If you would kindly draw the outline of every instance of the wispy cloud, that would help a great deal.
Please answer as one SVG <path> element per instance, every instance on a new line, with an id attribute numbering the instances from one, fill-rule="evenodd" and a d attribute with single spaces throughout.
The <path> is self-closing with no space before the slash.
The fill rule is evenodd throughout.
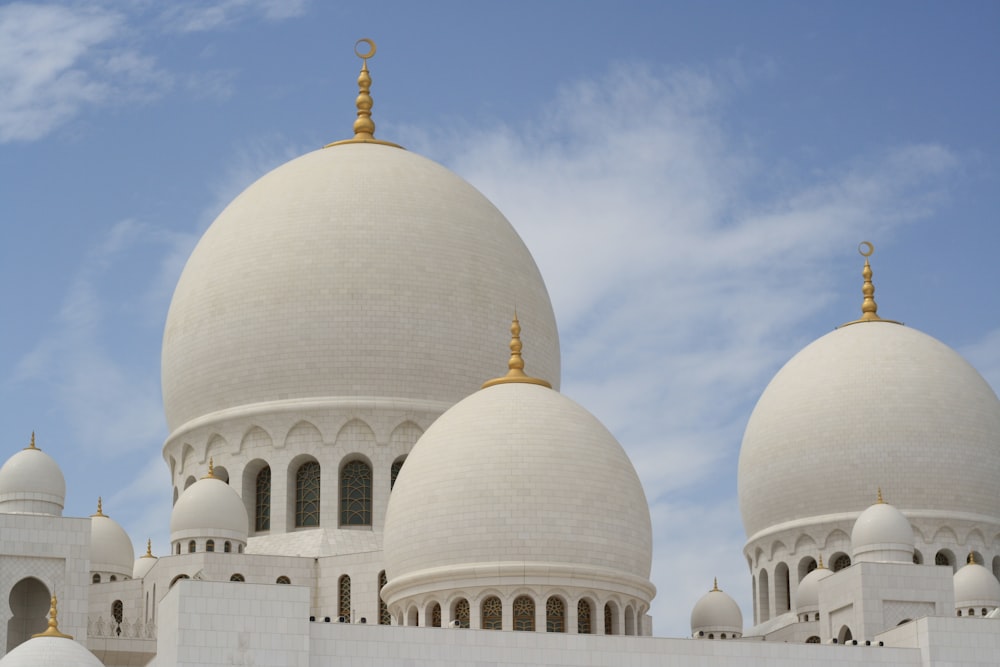
<path id="1" fill-rule="evenodd" d="M 198 32 L 224 28 L 249 19 L 262 19 L 272 21 L 283 20 L 300 16 L 306 11 L 309 0 L 217 0 L 213 2 L 172 2 L 162 12 L 162 23 L 167 29 L 179 32 Z"/>
<path id="2" fill-rule="evenodd" d="M 749 614 L 748 573 L 741 552 L 743 538 L 736 499 L 735 463 L 745 421 L 757 396 L 780 364 L 820 332 L 802 327 L 831 301 L 832 263 L 864 238 L 885 238 L 893 229 L 931 213 L 941 193 L 940 177 L 956 167 L 956 157 L 937 145 L 902 146 L 880 154 L 857 156 L 850 164 L 832 165 L 819 174 L 778 177 L 767 156 L 729 130 L 726 114 L 730 98 L 752 82 L 729 71 L 618 69 L 603 78 L 565 87 L 543 117 L 527 127 L 452 130 L 455 134 L 429 137 L 418 149 L 437 155 L 487 194 L 521 232 L 546 278 L 560 326 L 564 355 L 563 389 L 602 419 L 626 446 L 644 482 L 652 507 L 656 548 L 654 580 L 661 592 L 652 609 L 659 633 L 685 634 L 690 607 L 717 574 Z M 692 571 L 704 575 L 696 583 L 681 583 L 673 573 Z M 699 519 L 683 518 L 697 506 Z"/>

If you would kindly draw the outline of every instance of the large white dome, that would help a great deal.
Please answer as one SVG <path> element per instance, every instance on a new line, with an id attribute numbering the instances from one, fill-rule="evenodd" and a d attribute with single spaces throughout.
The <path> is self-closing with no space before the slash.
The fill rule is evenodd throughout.
<path id="1" fill-rule="evenodd" d="M 881 486 L 904 513 L 945 511 L 1000 519 L 996 498 L 1000 495 L 1000 401 L 980 375 L 952 349 L 924 333 L 893 323 L 875 320 L 840 328 L 813 342 L 790 360 L 773 378 L 756 405 L 745 432 L 739 460 L 738 483 L 740 506 L 747 537 L 808 517 L 860 512 L 870 504 L 873 490 Z"/>
<path id="2" fill-rule="evenodd" d="M 173 508 L 170 522 L 171 542 L 175 543 L 182 540 L 201 539 L 232 539 L 242 544 L 246 544 L 249 528 L 249 522 L 246 508 L 237 492 L 225 482 L 213 476 L 209 476 L 201 479 L 184 491 Z"/>
<path id="3" fill-rule="evenodd" d="M 443 414 L 417 442 L 401 471 L 389 500 L 384 535 L 384 549 L 390 602 L 419 588 L 440 590 L 472 584 L 482 578 L 493 583 L 544 583 L 625 591 L 648 602 L 654 592 L 649 580 L 652 542 L 649 510 L 641 483 L 625 451 L 603 425 L 584 408 L 553 390 L 532 384 L 509 383 L 492 386 L 468 397 Z"/>
<path id="4" fill-rule="evenodd" d="M 701 637 L 711 634 L 734 633 L 741 636 L 743 629 L 743 622 L 742 613 L 737 603 L 726 593 L 719 589 L 716 582 L 712 590 L 707 593 L 697 602 L 692 611 L 690 621 L 692 636 Z"/>
<path id="5" fill-rule="evenodd" d="M 495 367 L 495 353 L 505 342 L 503 327 L 514 306 L 530 324 L 531 367 L 558 387 L 560 371 L 558 333 L 547 291 L 529 251 L 503 215 L 477 190 L 442 166 L 405 150 L 376 144 L 347 144 L 314 151 L 279 167 L 252 184 L 227 207 L 205 233 L 189 259 L 175 291 L 165 327 L 162 357 L 162 383 L 166 416 L 171 432 L 199 417 L 240 406 L 291 399 L 326 397 L 388 397 L 453 403 L 476 390 Z"/>
<path id="6" fill-rule="evenodd" d="M 33 433 L 30 447 L 21 450 L 8 459 L 0 469 L 0 511 L 7 513 L 34 513 L 61 516 L 66 492 L 65 480 L 60 468 L 53 458 L 36 447 Z"/>
<path id="7" fill-rule="evenodd" d="M 116 521 L 108 516 L 104 515 L 99 501 L 98 512 L 91 516 L 90 568 L 92 572 L 116 574 L 128 578 L 132 574 L 134 562 L 134 548 L 131 540 L 124 528 Z"/>

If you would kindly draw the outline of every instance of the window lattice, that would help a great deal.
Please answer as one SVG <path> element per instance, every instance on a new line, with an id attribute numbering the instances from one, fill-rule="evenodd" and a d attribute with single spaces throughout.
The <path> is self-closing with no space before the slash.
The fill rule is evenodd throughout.
<path id="1" fill-rule="evenodd" d="M 556 597 L 550 597 L 546 603 L 546 632 L 565 632 L 565 606 L 562 600 Z"/>
<path id="2" fill-rule="evenodd" d="M 845 554 L 842 554 L 836 558 L 833 564 L 833 572 L 839 571 L 848 567 L 851 565 L 851 560 L 849 556 Z"/>
<path id="3" fill-rule="evenodd" d="M 351 613 L 351 578 L 347 575 L 342 575 L 339 581 L 339 615 L 346 619 L 350 619 Z"/>
<path id="4" fill-rule="evenodd" d="M 481 610 L 482 620 L 481 625 L 482 629 L 491 630 L 502 630 L 502 604 L 499 598 L 492 596 L 483 601 Z"/>
<path id="5" fill-rule="evenodd" d="M 586 600 L 580 600 L 578 603 L 578 634 L 592 634 L 591 619 L 592 611 L 590 603 Z"/>
<path id="6" fill-rule="evenodd" d="M 442 627 L 442 615 L 441 608 L 440 604 L 434 604 L 431 611 L 432 627 Z"/>
<path id="7" fill-rule="evenodd" d="M 453 620 L 457 620 L 461 628 L 470 628 L 470 607 L 469 602 L 465 599 L 459 599 L 454 606 L 454 616 Z"/>
<path id="8" fill-rule="evenodd" d="M 242 574 L 236 573 L 231 576 L 230 581 L 233 582 L 245 582 L 245 578 Z"/>
<path id="9" fill-rule="evenodd" d="M 387 583 L 387 577 L 385 571 L 381 571 L 379 575 L 378 587 L 379 595 L 379 625 L 391 625 L 391 617 L 386 602 L 381 597 L 381 590 Z"/>
<path id="10" fill-rule="evenodd" d="M 314 461 L 308 461 L 300 466 L 296 475 L 296 504 L 295 527 L 312 527 L 320 525 L 320 464 Z"/>
<path id="11" fill-rule="evenodd" d="M 940 566 L 946 566 L 950 565 L 948 557 L 943 552 L 938 552 L 935 556 L 935 565 Z"/>
<path id="12" fill-rule="evenodd" d="M 276 584 L 287 585 L 291 584 L 289 577 L 288 577 L 284 575 L 280 575 L 276 580 Z"/>
<path id="13" fill-rule="evenodd" d="M 112 616 L 115 622 L 119 624 L 123 622 L 123 604 L 121 600 L 115 600 L 112 605 Z"/>
<path id="14" fill-rule="evenodd" d="M 604 610 L 604 629 L 605 635 L 611 635 L 613 628 L 613 620 L 611 606 L 606 604 Z"/>
<path id="15" fill-rule="evenodd" d="M 535 627 L 535 605 L 533 600 L 527 596 L 520 596 L 513 601 L 513 622 L 515 631 L 534 631 Z"/>
<path id="16" fill-rule="evenodd" d="M 188 546 L 188 552 L 191 553 L 195 553 L 196 551 L 196 543 L 194 540 L 190 540 Z"/>
<path id="17" fill-rule="evenodd" d="M 270 529 L 271 484 L 271 470 L 269 466 L 265 466 L 258 473 L 256 477 L 255 510 L 255 531 L 266 531 Z"/>
<path id="18" fill-rule="evenodd" d="M 394 487 L 397 477 L 403 465 L 404 461 L 403 458 L 392 463 L 390 473 L 390 490 Z"/>
<path id="19" fill-rule="evenodd" d="M 341 475 L 341 525 L 359 525 L 370 526 L 372 522 L 372 470 L 364 461 L 352 461 L 344 465 Z"/>
<path id="20" fill-rule="evenodd" d="M 206 551 L 209 552 L 214 552 L 215 550 L 215 545 L 214 540 L 210 539 L 206 541 Z"/>

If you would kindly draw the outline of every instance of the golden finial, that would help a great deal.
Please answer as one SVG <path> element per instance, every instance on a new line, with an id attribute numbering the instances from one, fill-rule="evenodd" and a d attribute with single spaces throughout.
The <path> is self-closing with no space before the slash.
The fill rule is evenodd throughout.
<path id="1" fill-rule="evenodd" d="M 877 304 L 874 299 L 874 295 L 875 289 L 872 280 L 872 270 L 870 265 L 869 258 L 874 253 L 874 248 L 873 244 L 867 241 L 862 241 L 858 247 L 859 254 L 865 258 L 865 264 L 862 273 L 864 280 L 862 291 L 863 292 L 862 315 L 860 319 L 845 323 L 841 327 L 864 322 L 877 321 L 898 324 L 902 324 L 901 322 L 890 320 L 885 320 L 877 315 Z"/>
<path id="2" fill-rule="evenodd" d="M 216 479 L 214 472 L 214 459 L 210 457 L 208 468 L 208 474 L 202 479 Z"/>
<path id="3" fill-rule="evenodd" d="M 717 581 L 717 577 L 713 577 L 713 590 L 712 588 L 710 592 L 721 592 L 719 588 L 718 587 Z"/>
<path id="4" fill-rule="evenodd" d="M 90 516 L 94 517 L 101 516 L 107 516 L 103 514 L 102 507 L 102 499 L 100 496 L 98 499 L 97 508 L 97 512 L 94 514 Z"/>
<path id="5" fill-rule="evenodd" d="M 36 447 L 35 438 L 35 433 L 36 432 L 32 431 L 29 447 L 28 447 L 24 449 L 39 449 Z"/>
<path id="6" fill-rule="evenodd" d="M 818 561 L 817 569 L 825 569 L 825 567 L 823 563 L 822 555 L 820 553 Z"/>
<path id="7" fill-rule="evenodd" d="M 372 143 L 401 148 L 399 145 L 374 138 L 375 124 L 371 117 L 371 110 L 374 103 L 370 93 L 371 79 L 367 65 L 367 60 L 376 54 L 376 45 L 371 39 L 361 38 L 355 44 L 355 54 L 362 59 L 363 63 L 358 79 L 359 92 L 356 99 L 357 117 L 353 125 L 354 135 L 352 139 L 337 141 L 326 145 L 325 147 L 354 143 Z"/>
<path id="8" fill-rule="evenodd" d="M 521 328 L 515 311 L 510 330 L 512 338 L 510 344 L 511 355 L 508 362 L 508 371 L 505 376 L 487 381 L 482 385 L 484 389 L 495 385 L 507 383 L 529 383 L 551 388 L 551 384 L 544 380 L 528 376 L 524 372 L 524 362 L 521 355 L 522 345 L 520 338 Z"/>
<path id="9" fill-rule="evenodd" d="M 73 639 L 73 637 L 60 632 L 58 627 L 57 612 L 57 598 L 54 594 L 51 598 L 48 626 L 44 632 L 32 635 L 32 638 L 48 637 Z"/>
<path id="10" fill-rule="evenodd" d="M 143 558 L 156 558 L 151 552 L 151 539 L 147 538 L 147 548 L 146 552 L 143 556 Z"/>
<path id="11" fill-rule="evenodd" d="M 877 504 L 885 504 L 885 502 L 882 495 L 882 491 L 880 485 L 877 490 Z"/>
<path id="12" fill-rule="evenodd" d="M 970 552 L 967 559 L 967 564 L 976 564 L 976 561 L 974 556 L 974 552 L 970 551 Z"/>

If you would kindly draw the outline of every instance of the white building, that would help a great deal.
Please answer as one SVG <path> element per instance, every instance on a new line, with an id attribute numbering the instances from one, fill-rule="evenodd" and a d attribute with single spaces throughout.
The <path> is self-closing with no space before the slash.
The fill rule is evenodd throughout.
<path id="1" fill-rule="evenodd" d="M 19 665 L 515 665 L 997 664 L 1000 648 L 1000 401 L 979 374 L 951 349 L 926 335 L 878 316 L 867 258 L 861 319 L 820 338 L 789 361 L 765 389 L 746 429 L 739 465 L 739 491 L 755 615 L 747 627 L 737 604 L 716 586 L 693 606 L 691 639 L 651 638 L 651 534 L 648 505 L 636 471 L 616 439 L 586 410 L 559 393 L 559 339 L 545 284 L 528 250 L 504 216 L 471 186 L 441 166 L 374 137 L 367 63 L 375 47 L 365 40 L 355 137 L 293 160 L 259 179 L 231 203 L 202 237 L 177 284 L 164 333 L 161 381 L 170 434 L 162 450 L 175 488 L 169 552 L 135 559 L 129 535 L 100 507 L 90 519 L 62 517 L 66 483 L 58 464 L 33 442 L 0 468 L 0 583 L 11 605 L 0 609 L 0 667 Z"/>

